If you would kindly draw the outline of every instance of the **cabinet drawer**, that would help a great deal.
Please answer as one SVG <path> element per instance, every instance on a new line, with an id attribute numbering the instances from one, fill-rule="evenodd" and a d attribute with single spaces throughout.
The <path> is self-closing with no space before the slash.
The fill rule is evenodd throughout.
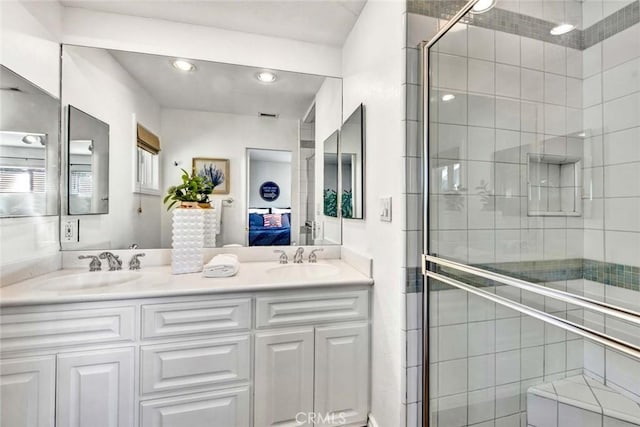
<path id="1" fill-rule="evenodd" d="M 39 312 L 19 314 L 7 314 L 0 316 L 0 347 L 2 352 L 20 351 L 63 346 L 79 345 L 118 341 L 130 341 L 134 339 L 135 307 L 115 307 L 114 308 Z"/>
<path id="2" fill-rule="evenodd" d="M 142 338 L 150 338 L 238 330 L 249 330 L 251 322 L 251 298 L 239 298 L 235 299 L 200 301 L 147 305 L 142 306 Z"/>
<path id="3" fill-rule="evenodd" d="M 140 402 L 141 427 L 210 427 L 214 426 L 227 427 L 250 427 L 249 386 L 235 388 L 203 393 Z"/>
<path id="4" fill-rule="evenodd" d="M 237 336 L 159 345 L 141 346 L 141 358 L 142 390 L 143 394 L 193 387 L 213 385 L 237 381 L 248 381 L 250 377 L 250 340 L 249 335 Z"/>
<path id="5" fill-rule="evenodd" d="M 368 305 L 368 290 L 344 292 L 329 294 L 294 296 L 260 297 L 256 299 L 256 328 L 262 328 L 283 325 L 318 323 L 330 321 L 347 321 L 367 319 L 369 310 Z"/>

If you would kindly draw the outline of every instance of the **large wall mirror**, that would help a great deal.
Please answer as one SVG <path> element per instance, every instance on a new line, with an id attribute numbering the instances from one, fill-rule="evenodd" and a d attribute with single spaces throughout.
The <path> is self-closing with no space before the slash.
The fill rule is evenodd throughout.
<path id="1" fill-rule="evenodd" d="M 347 119 L 343 124 L 341 131 L 340 150 L 341 168 L 342 205 L 341 209 L 343 218 L 364 219 L 364 173 L 365 169 L 364 110 L 362 103 Z"/>
<path id="2" fill-rule="evenodd" d="M 59 139 L 59 100 L 7 68 L 0 64 L 0 217 L 12 217 L 57 215 L 59 207 L 58 195 L 59 171 L 58 161 Z"/>
<path id="3" fill-rule="evenodd" d="M 209 198 L 219 215 L 215 245 L 270 246 L 341 243 L 341 219 L 324 215 L 322 190 L 325 171 L 324 142 L 331 133 L 340 127 L 342 114 L 342 81 L 338 78 L 157 55 L 69 45 L 63 45 L 62 66 L 62 104 L 66 108 L 70 105 L 108 126 L 108 180 L 96 176 L 92 168 L 92 180 L 104 182 L 109 194 L 96 195 L 99 199 L 108 197 L 108 213 L 84 215 L 72 208 L 73 203 L 63 204 L 63 219 L 79 220 L 79 241 L 61 243 L 66 250 L 140 247 L 145 248 L 171 248 L 171 214 L 161 200 L 169 187 L 180 182 L 183 171 L 209 174 L 219 181 Z M 64 170 L 84 170 L 89 160 L 88 147 L 93 146 L 91 167 L 96 153 L 97 136 L 79 135 L 71 138 L 70 153 L 83 151 L 84 166 L 74 165 L 75 155 L 71 155 Z"/>
<path id="4" fill-rule="evenodd" d="M 73 215 L 96 214 L 107 214 L 109 210 L 109 125 L 90 115 L 70 105 L 67 112 L 67 176 L 68 214 Z"/>

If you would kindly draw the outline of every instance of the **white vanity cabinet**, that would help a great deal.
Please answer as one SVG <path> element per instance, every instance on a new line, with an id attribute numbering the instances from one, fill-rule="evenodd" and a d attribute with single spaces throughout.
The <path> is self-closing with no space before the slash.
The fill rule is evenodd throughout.
<path id="1" fill-rule="evenodd" d="M 69 427 L 134 427 L 134 349 L 130 347 L 123 348 L 65 353 L 58 354 L 57 379 L 57 425 Z"/>
<path id="2" fill-rule="evenodd" d="M 369 324 L 357 324 L 346 326 L 332 326 L 316 328 L 315 339 L 315 402 L 314 409 L 317 413 L 329 415 L 323 420 L 319 420 L 315 423 L 320 426 L 349 425 L 360 422 L 366 423 L 369 406 Z"/>
<path id="3" fill-rule="evenodd" d="M 354 290 L 332 293 L 305 293 L 256 297 L 256 327 L 269 329 L 255 333 L 255 427 L 312 425 L 323 426 L 366 426 L 369 406 L 369 290 Z M 309 324 L 309 327 L 293 327 L 300 324 Z"/>
<path id="4" fill-rule="evenodd" d="M 5 359 L 0 361 L 0 425 L 10 427 L 55 427 L 55 365 L 56 361 L 54 356 L 37 357 L 13 359 Z"/>
<path id="5" fill-rule="evenodd" d="M 198 427 L 330 426 L 337 425 L 356 427 L 366 426 L 369 403 L 369 287 L 364 285 L 257 292 L 241 292 L 94 302 L 4 307 L 0 316 L 0 381 L 2 396 L 1 427 Z"/>
<path id="6" fill-rule="evenodd" d="M 256 334 L 255 367 L 255 427 L 280 426 L 306 426 L 311 424 L 305 422 L 308 415 L 312 413 L 314 409 L 313 393 L 314 377 L 314 332 L 313 328 L 260 333 Z"/>

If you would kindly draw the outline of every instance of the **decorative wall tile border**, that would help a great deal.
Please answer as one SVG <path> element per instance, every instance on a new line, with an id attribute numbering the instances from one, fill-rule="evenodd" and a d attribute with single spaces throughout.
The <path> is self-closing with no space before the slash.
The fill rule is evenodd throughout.
<path id="1" fill-rule="evenodd" d="M 556 23 L 514 12 L 495 8 L 485 14 L 468 14 L 460 21 L 468 24 L 543 41 L 579 50 L 583 50 L 596 44 L 640 22 L 640 0 L 636 0 L 584 30 L 576 30 L 562 36 L 552 36 L 549 31 L 558 24 Z M 464 5 L 467 1 L 461 0 L 444 1 L 440 0 L 408 0 L 407 4 L 409 13 L 414 13 L 446 20 L 450 20 Z"/>
<path id="2" fill-rule="evenodd" d="M 423 290 L 424 277 L 423 277 L 421 267 L 415 267 L 413 268 L 407 268 L 406 279 L 406 293 L 421 293 Z"/>
<path id="3" fill-rule="evenodd" d="M 563 260 L 549 260 L 517 262 L 512 262 L 489 264 L 480 264 L 474 266 L 501 274 L 535 283 L 552 282 L 583 279 L 583 259 L 565 259 Z"/>
<path id="4" fill-rule="evenodd" d="M 633 290 L 640 291 L 640 267 L 618 264 L 609 263 L 585 259 L 583 261 L 583 278 L 587 280 L 603 283 L 607 285 L 625 288 Z"/>
<path id="5" fill-rule="evenodd" d="M 605 285 L 640 291 L 640 267 L 611 263 L 579 258 L 571 259 L 539 261 L 511 262 L 473 265 L 483 269 L 534 283 L 558 282 L 562 281 L 583 279 L 601 283 Z M 487 287 L 496 285 L 496 282 L 448 268 L 439 267 L 438 272 L 451 277 L 478 287 Z M 423 278 L 420 268 L 407 270 L 406 293 L 422 292 L 423 286 Z M 449 285 L 439 284 L 433 284 L 429 290 L 449 289 Z"/>
<path id="6" fill-rule="evenodd" d="M 631 3 L 582 31 L 582 49 L 586 49 L 624 30 L 640 22 L 640 0 Z"/>

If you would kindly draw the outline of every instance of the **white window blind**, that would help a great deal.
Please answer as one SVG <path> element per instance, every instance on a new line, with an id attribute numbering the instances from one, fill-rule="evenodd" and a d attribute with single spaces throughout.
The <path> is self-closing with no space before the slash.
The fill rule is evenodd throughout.
<path id="1" fill-rule="evenodd" d="M 141 190 L 159 190 L 159 168 L 158 155 L 150 152 L 138 146 L 137 153 L 138 158 L 137 167 L 137 187 Z"/>
<path id="2" fill-rule="evenodd" d="M 92 193 L 92 173 L 89 171 L 71 171 L 70 178 L 70 194 L 75 195 L 82 197 L 91 197 Z"/>
<path id="3" fill-rule="evenodd" d="M 0 193 L 44 193 L 46 188 L 46 176 L 44 168 L 24 168 L 0 167 Z"/>

